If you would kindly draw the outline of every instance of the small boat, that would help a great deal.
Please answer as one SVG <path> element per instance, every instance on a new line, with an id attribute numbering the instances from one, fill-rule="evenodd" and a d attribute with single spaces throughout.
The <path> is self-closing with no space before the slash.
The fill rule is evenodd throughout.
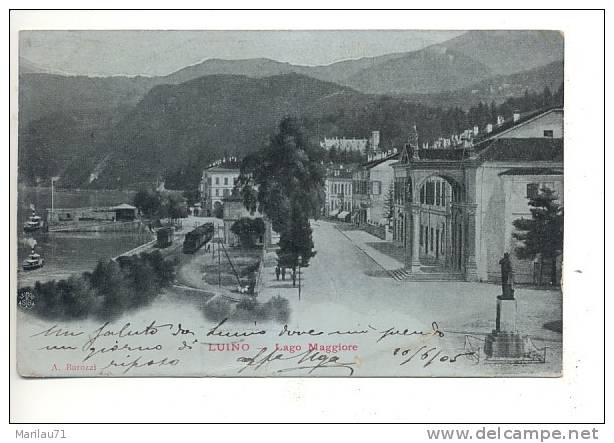
<path id="1" fill-rule="evenodd" d="M 24 224 L 23 228 L 25 232 L 31 232 L 38 231 L 44 228 L 44 223 L 43 219 L 39 216 L 36 215 L 35 211 L 33 211 L 31 217 L 29 217 L 28 221 L 24 223 Z"/>
<path id="2" fill-rule="evenodd" d="M 35 253 L 33 249 L 31 253 L 22 263 L 22 267 L 24 271 L 33 270 L 44 267 L 44 259 L 40 256 L 42 255 Z"/>

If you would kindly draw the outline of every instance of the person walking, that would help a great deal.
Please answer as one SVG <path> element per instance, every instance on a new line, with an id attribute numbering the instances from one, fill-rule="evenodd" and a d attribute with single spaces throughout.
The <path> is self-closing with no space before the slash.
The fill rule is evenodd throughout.
<path id="1" fill-rule="evenodd" d="M 283 267 L 281 269 L 282 281 L 285 281 L 286 269 L 287 268 Z"/>
<path id="2" fill-rule="evenodd" d="M 279 281 L 280 274 L 280 270 L 279 266 L 276 266 L 275 268 L 276 280 Z"/>

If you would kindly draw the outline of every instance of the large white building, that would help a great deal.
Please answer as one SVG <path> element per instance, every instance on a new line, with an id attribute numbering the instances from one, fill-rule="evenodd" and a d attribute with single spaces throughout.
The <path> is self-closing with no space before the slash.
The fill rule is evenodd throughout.
<path id="1" fill-rule="evenodd" d="M 207 215 L 212 214 L 216 207 L 223 206 L 223 199 L 230 196 L 240 174 L 239 166 L 237 162 L 227 162 L 204 169 L 202 176 L 199 190 L 203 209 Z"/>
<path id="2" fill-rule="evenodd" d="M 344 220 L 351 214 L 353 206 L 352 203 L 352 170 L 341 166 L 329 170 L 325 179 L 325 205 L 324 212 L 327 217 L 340 217 Z"/>
<path id="3" fill-rule="evenodd" d="M 324 138 L 324 141 L 320 142 L 321 147 L 327 150 L 334 148 L 338 151 L 358 151 L 364 154 L 367 150 L 372 151 L 378 151 L 380 142 L 380 131 L 372 131 L 371 135 L 369 139 L 345 138 L 334 137 L 332 138 Z"/>

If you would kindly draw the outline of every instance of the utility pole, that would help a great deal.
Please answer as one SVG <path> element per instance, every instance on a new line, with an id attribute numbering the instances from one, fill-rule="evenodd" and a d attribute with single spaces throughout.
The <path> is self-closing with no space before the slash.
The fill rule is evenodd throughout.
<path id="1" fill-rule="evenodd" d="M 300 302 L 301 296 L 301 268 L 302 256 L 299 256 L 298 259 L 298 269 L 299 285 L 298 298 Z"/>
<path id="2" fill-rule="evenodd" d="M 221 246 L 218 246 L 218 284 L 221 289 Z M 219 225 L 217 230 L 218 232 L 218 237 L 219 235 Z"/>
<path id="3" fill-rule="evenodd" d="M 53 215 L 54 209 L 54 181 L 55 177 L 52 177 L 51 180 L 51 211 Z"/>

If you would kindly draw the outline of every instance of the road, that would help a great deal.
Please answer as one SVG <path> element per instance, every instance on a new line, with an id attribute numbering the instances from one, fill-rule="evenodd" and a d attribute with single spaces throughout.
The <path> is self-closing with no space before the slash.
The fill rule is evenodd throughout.
<path id="1" fill-rule="evenodd" d="M 314 242 L 317 252 L 310 264 L 302 273 L 301 301 L 298 300 L 298 288 L 291 288 L 291 282 L 276 282 L 272 267 L 265 276 L 269 296 L 278 294 L 290 300 L 292 309 L 291 323 L 295 327 L 304 329 L 315 324 L 324 328 L 351 328 L 372 326 L 378 329 L 385 329 L 391 326 L 415 328 L 427 328 L 433 321 L 450 336 L 457 337 L 459 347 L 467 334 L 482 338 L 495 328 L 496 296 L 500 294 L 500 287 L 494 284 L 459 282 L 415 282 L 394 280 L 369 257 L 359 249 L 330 222 L 318 221 L 312 223 Z M 521 333 L 530 335 L 538 347 L 547 346 L 553 359 L 560 359 L 561 345 L 561 334 L 543 328 L 544 323 L 561 319 L 561 295 L 559 291 L 529 289 L 520 287 L 515 290 L 518 301 L 518 328 Z"/>

